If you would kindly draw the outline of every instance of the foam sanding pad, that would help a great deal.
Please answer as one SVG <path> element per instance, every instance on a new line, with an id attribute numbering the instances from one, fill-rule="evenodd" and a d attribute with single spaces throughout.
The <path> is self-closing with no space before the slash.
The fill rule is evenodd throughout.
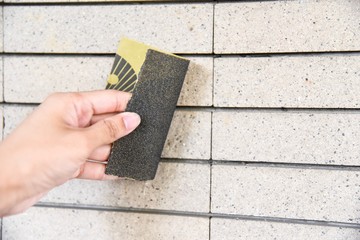
<path id="1" fill-rule="evenodd" d="M 112 149 L 105 172 L 106 174 L 138 180 L 150 180 L 154 179 L 163 148 L 177 103 L 182 86 L 189 64 L 189 60 L 167 53 L 160 51 L 146 45 L 127 39 L 123 39 L 120 43 L 110 75 L 108 79 L 107 89 L 116 89 L 122 91 L 127 91 L 133 93 L 132 97 L 127 106 L 126 111 L 138 113 L 141 117 L 141 124 L 136 130 L 127 136 L 120 139 L 114 143 Z"/>

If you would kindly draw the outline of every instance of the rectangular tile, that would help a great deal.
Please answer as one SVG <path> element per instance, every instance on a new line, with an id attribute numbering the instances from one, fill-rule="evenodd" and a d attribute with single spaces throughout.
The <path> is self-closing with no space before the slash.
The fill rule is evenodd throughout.
<path id="1" fill-rule="evenodd" d="M 358 229 L 335 227 L 308 225 L 285 223 L 241 220 L 231 219 L 225 219 L 211 218 L 211 240 L 221 240 L 225 239 L 230 240 L 256 240 L 260 239 L 265 240 L 271 240 L 275 239 L 280 240 L 288 240 L 290 235 L 292 240 L 301 240 L 308 239 L 317 240 L 340 239 L 355 240 L 360 238 L 360 230 Z"/>
<path id="2" fill-rule="evenodd" d="M 4 82 L 3 78 L 4 74 L 3 67 L 3 56 L 0 56 L 0 102 L 3 102 L 4 100 L 4 96 L 3 98 L 4 92 L 4 87 L 3 89 Z"/>
<path id="3" fill-rule="evenodd" d="M 112 212 L 104 212 L 92 210 L 58 209 L 52 208 L 33 208 L 22 214 L 10 217 L 4 219 L 3 237 L 7 240 L 13 240 L 24 239 L 28 240 L 49 239 L 85 239 L 89 240 L 94 239 L 101 239 L 106 240 L 119 239 L 136 240 L 140 239 L 155 240 L 166 240 L 170 239 L 181 240 L 192 239 L 207 240 L 209 237 L 209 220 L 205 218 L 164 215 L 134 213 Z"/>
<path id="4" fill-rule="evenodd" d="M 297 0 L 295 1 L 276 1 L 219 3 L 215 7 L 215 20 L 214 47 L 216 53 L 256 53 L 279 52 L 301 52 L 324 51 L 356 51 L 360 50 L 360 30 L 359 26 L 360 12 L 360 4 L 358 0 L 338 0 L 316 1 L 305 1 Z"/>
<path id="5" fill-rule="evenodd" d="M 166 141 L 164 147 L 161 157 L 168 158 L 202 159 L 206 160 L 210 159 L 211 135 L 211 112 L 201 111 L 190 111 L 180 110 L 175 112 Z"/>
<path id="6" fill-rule="evenodd" d="M 360 165 L 360 113 L 356 111 L 352 112 L 348 111 L 333 112 L 279 111 L 221 111 L 213 113 L 213 129 L 212 158 L 215 160 L 230 160 L 264 162 L 278 162 L 299 163 L 322 164 Z"/>
<path id="7" fill-rule="evenodd" d="M 212 4 L 168 4 L 156 5 L 150 4 L 148 5 L 82 5 L 60 6 L 5 6 L 4 11 L 5 52 L 28 52 L 87 53 L 114 53 L 120 38 L 126 36 L 171 52 L 182 53 L 212 53 L 212 26 L 213 8 Z"/>
<path id="8" fill-rule="evenodd" d="M 191 111 L 177 110 L 174 115 L 167 139 L 164 146 L 162 157 L 167 158 L 194 159 L 202 159 L 206 160 L 210 159 L 210 148 L 211 144 L 210 140 L 211 132 L 211 112 L 197 111 Z M 35 106 L 13 105 L 6 105 L 4 111 L 4 117 L 5 121 L 4 136 L 6 136 L 34 110 Z"/>
<path id="9" fill-rule="evenodd" d="M 210 184 L 210 167 L 206 164 L 176 163 L 160 163 L 158 171 L 154 180 L 144 182 L 129 180 L 103 181 L 73 180 L 51 191 L 45 198 L 41 199 L 42 202 L 49 202 L 79 204 L 101 205 L 118 207 L 141 208 L 198 212 L 209 212 Z"/>
<path id="10" fill-rule="evenodd" d="M 4 114 L 4 118 L 3 136 L 5 137 L 9 135 L 25 118 L 31 114 L 31 113 L 35 108 L 35 106 L 25 105 L 5 105 L 3 108 Z"/>
<path id="11" fill-rule="evenodd" d="M 107 78 L 114 60 L 113 57 L 65 56 L 9 56 L 4 58 L 5 80 L 5 98 L 7 102 L 38 103 L 43 101 L 51 92 L 71 92 L 95 90 L 105 88 Z M 213 66 L 213 62 L 212 58 L 204 57 L 190 57 L 191 62 L 179 100 L 178 105 L 183 106 L 212 106 L 212 89 L 213 81 L 212 76 Z M 21 71 L 18 70 L 21 65 Z"/>
<path id="12" fill-rule="evenodd" d="M 212 212 L 219 213 L 235 214 L 257 216 L 265 216 L 302 219 L 356 223 L 360 223 L 360 173 L 356 171 L 345 171 L 335 170 L 313 169 L 280 168 L 270 167 L 254 167 L 223 165 L 214 165 L 212 171 L 212 175 L 211 204 Z"/>
<path id="13" fill-rule="evenodd" d="M 3 6 L 0 6 L 0 17 L 1 21 L 0 28 L 0 52 L 3 52 L 4 51 L 3 44 L 4 34 L 3 27 L 4 27 L 3 24 L 4 26 L 3 22 L 4 24 L 3 19 Z M 1 0 L 0 2 L 2 2 Z"/>
<path id="14" fill-rule="evenodd" d="M 0 105 L 0 127 L 1 125 L 0 130 L 0 138 L 2 141 L 4 134 L 4 109 L 3 105 Z"/>
<path id="15" fill-rule="evenodd" d="M 360 108 L 360 86 L 359 82 L 360 74 L 360 54 L 354 55 L 322 55 L 282 57 L 262 57 L 240 58 L 235 57 L 215 58 L 214 79 L 214 105 L 221 107 L 290 107 L 313 108 Z"/>

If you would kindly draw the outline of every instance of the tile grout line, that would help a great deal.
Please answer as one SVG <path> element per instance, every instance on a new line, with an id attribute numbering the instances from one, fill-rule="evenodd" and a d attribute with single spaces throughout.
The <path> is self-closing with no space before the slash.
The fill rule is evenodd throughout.
<path id="1" fill-rule="evenodd" d="M 224 112 L 248 112 L 257 111 L 272 112 L 295 113 L 311 113 L 315 112 L 324 113 L 340 113 L 342 112 L 347 113 L 351 112 L 356 114 L 360 113 L 360 108 L 332 108 L 310 107 L 306 108 L 302 107 L 229 107 L 207 106 L 177 106 L 176 109 L 178 111 L 194 111 L 215 112 L 219 111 Z M 25 106 L 30 106 L 37 107 L 41 102 L 10 102 L 12 101 L 5 102 L 4 100 L 3 104 L 8 106 L 12 105 Z M 214 82 L 213 84 L 213 92 L 214 90 Z"/>
<path id="2" fill-rule="evenodd" d="M 189 0 L 186 2 L 179 0 L 171 1 L 173 0 L 155 1 L 157 0 L 151 1 L 130 1 L 120 2 L 115 0 L 105 1 L 81 1 L 83 2 L 75 1 L 60 1 L 54 2 L 17 2 L 4 2 L 3 5 L 5 6 L 18 7 L 45 6 L 43 7 L 52 6 L 96 6 L 103 5 L 101 6 L 116 5 L 150 5 L 148 6 L 155 5 L 184 5 L 205 4 L 209 4 L 213 2 L 212 0 Z"/>
<path id="3" fill-rule="evenodd" d="M 2 59 L 1 63 L 2 71 L 1 75 L 2 75 L 2 97 L 3 97 L 1 106 L 2 120 L 3 121 L 1 127 L 1 140 L 3 140 L 4 125 L 5 121 L 4 116 L 3 103 L 5 99 L 4 94 L 4 81 L 5 83 L 4 74 L 5 70 L 4 69 L 4 32 L 5 34 L 4 27 L 4 4 L 5 3 L 1 2 L 1 12 L 2 20 L 1 18 L 2 30 L 2 34 L 1 38 L 3 50 L 1 53 L 1 57 Z M 3 230 L 3 218 L 0 218 L 0 240 L 2 240 Z"/>
<path id="4" fill-rule="evenodd" d="M 209 186 L 209 214 L 212 214 L 212 176 L 213 178 L 212 171 L 213 167 L 212 158 L 213 137 L 213 112 L 211 112 L 210 115 L 211 119 L 210 126 L 210 149 L 209 170 Z M 215 5 L 217 4 L 217 0 L 213 0 L 213 14 L 212 18 L 213 22 L 212 23 L 212 54 L 214 54 L 215 46 Z M 214 106 L 214 69 L 214 58 L 212 58 L 212 85 L 211 106 Z M 209 230 L 208 234 L 209 240 L 211 240 L 211 226 L 212 218 L 210 215 L 208 219 L 209 221 Z"/>
<path id="5" fill-rule="evenodd" d="M 97 211 L 118 212 L 130 213 L 149 214 L 153 214 L 171 216 L 195 217 L 200 218 L 207 218 L 211 217 L 214 218 L 229 219 L 238 220 L 261 221 L 266 222 L 276 222 L 290 224 L 315 225 L 319 226 L 336 227 L 360 229 L 360 223 L 356 223 L 340 222 L 332 221 L 316 220 L 306 219 L 288 218 L 280 217 L 260 216 L 246 215 L 236 214 L 216 213 L 196 212 L 192 212 L 172 210 L 152 209 L 138 208 L 116 207 L 98 205 L 76 204 L 66 203 L 62 203 L 42 202 L 35 205 L 35 207 L 46 208 L 64 209 L 83 210 Z"/>
<path id="6" fill-rule="evenodd" d="M 298 56 L 303 57 L 319 56 L 350 55 L 359 55 L 360 51 L 350 50 L 346 51 L 322 51 L 300 52 L 267 52 L 259 53 L 261 52 L 249 53 L 223 53 L 205 52 L 190 52 L 186 53 L 182 52 L 172 52 L 175 54 L 185 57 L 203 57 L 226 58 L 230 58 L 237 57 L 242 58 L 247 57 L 251 58 L 262 57 L 294 57 Z M 4 52 L 3 54 L 6 56 L 25 56 L 54 57 L 58 56 L 69 57 L 82 57 L 86 56 L 95 57 L 114 57 L 114 53 L 102 52 L 66 52 Z M 212 48 L 214 49 L 214 45 Z"/>
<path id="7" fill-rule="evenodd" d="M 5 70 L 4 69 L 4 56 L 3 58 L 4 50 L 4 33 L 5 35 L 4 27 L 5 23 L 4 25 L 4 2 L 1 2 L 1 12 L 2 20 L 1 18 L 2 30 L 2 34 L 1 38 L 3 50 L 1 53 L 2 62 L 1 60 L 2 74 L 1 72 L 2 77 L 2 98 L 3 96 L 1 108 L 2 118 L 1 133 L 1 140 L 3 140 L 4 125 L 5 123 L 4 114 L 3 103 L 5 99 L 4 94 L 4 81 L 5 83 L 4 74 Z M 0 218 L 0 240 L 2 240 L 3 230 L 3 218 Z"/>

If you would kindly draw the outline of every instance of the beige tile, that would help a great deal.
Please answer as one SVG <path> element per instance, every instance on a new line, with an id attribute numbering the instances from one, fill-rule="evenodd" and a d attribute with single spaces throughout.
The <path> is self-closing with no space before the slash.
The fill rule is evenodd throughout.
<path id="1" fill-rule="evenodd" d="M 210 184 L 210 170 L 209 165 L 205 164 L 175 163 L 160 163 L 158 171 L 154 180 L 144 182 L 129 180 L 103 181 L 75 180 L 69 182 L 53 190 L 44 198 L 40 201 L 47 202 L 100 205 L 135 208 L 144 208 L 181 211 L 202 212 L 209 212 Z"/>
<path id="2" fill-rule="evenodd" d="M 350 223 L 360 223 L 360 173 L 357 171 L 348 171 L 316 169 L 279 168 L 271 167 L 254 167 L 223 165 L 214 165 L 212 171 L 212 205 L 211 203 L 212 212 L 219 213 L 235 214 L 255 216 L 266 216 L 286 218 L 307 219 L 313 220 L 347 222 Z"/>
<path id="3" fill-rule="evenodd" d="M 7 240 L 16 240 L 21 239 L 25 240 L 52 239 L 88 239 L 86 240 L 97 239 L 109 240 L 116 239 L 137 240 L 141 239 L 154 240 L 166 240 L 170 239 L 179 240 L 188 240 L 192 239 L 207 240 L 209 237 L 209 220 L 206 218 L 174 216 L 168 215 L 145 214 L 103 211 L 44 208 L 33 208 L 22 214 L 10 217 L 4 219 L 3 228 L 3 238 Z"/>
<path id="4" fill-rule="evenodd" d="M 203 159 L 207 160 L 210 159 L 211 131 L 211 112 L 197 111 L 190 111 L 180 110 L 175 112 L 165 144 L 162 154 L 162 157 L 167 158 L 174 158 L 197 159 Z"/>
<path id="5" fill-rule="evenodd" d="M 38 56 L 10 56 L 4 58 L 5 82 L 5 91 L 4 95 L 6 102 L 35 103 L 40 103 L 50 94 L 54 92 L 73 92 L 105 89 L 106 83 L 113 61 L 113 57 L 86 57 L 80 56 L 76 57 Z"/>
<path id="6" fill-rule="evenodd" d="M 3 44 L 4 35 L 3 26 L 4 25 L 3 22 L 4 24 L 3 19 L 3 6 L 0 6 L 0 20 L 1 18 L 0 25 L 0 52 L 3 52 L 4 51 Z M 0 2 L 4 2 L 2 0 Z"/>
<path id="7" fill-rule="evenodd" d="M 0 138 L 2 141 L 4 134 L 4 106 L 2 105 L 0 105 Z M 1 225 L 1 220 L 0 222 L 0 227 Z"/>
<path id="8" fill-rule="evenodd" d="M 358 112 L 342 111 L 338 112 L 304 111 L 300 112 L 292 111 L 287 112 L 281 111 L 221 111 L 213 113 L 213 129 L 212 158 L 216 160 L 230 160 L 264 162 L 276 162 L 299 163 L 322 164 L 356 165 L 360 165 L 360 115 Z"/>
<path id="9" fill-rule="evenodd" d="M 216 53 L 255 53 L 278 52 L 301 52 L 324 51 L 337 51 L 360 50 L 360 40 L 359 36 L 360 32 L 359 24 L 360 12 L 360 4 L 358 0 L 338 0 L 308 1 L 297 0 L 293 1 L 256 1 L 221 3 L 215 5 L 215 23 L 214 44 Z"/>
<path id="10" fill-rule="evenodd" d="M 359 82 L 360 74 L 360 55 L 355 55 L 321 55 L 281 57 L 262 57 L 240 58 L 235 57 L 219 58 L 215 58 L 214 87 L 214 105 L 221 107 L 290 107 L 313 108 L 360 108 L 360 86 Z"/>
<path id="11" fill-rule="evenodd" d="M 81 53 L 115 53 L 119 39 L 124 36 L 141 41 L 167 51 L 179 53 L 207 53 L 212 52 L 212 26 L 213 8 L 212 4 L 185 4 L 178 4 L 114 5 L 97 5 L 37 6 L 7 6 L 4 10 L 5 24 L 4 28 L 5 36 L 4 41 L 6 45 L 5 50 L 9 52 L 36 52 Z"/>
<path id="12" fill-rule="evenodd" d="M 211 112 L 195 111 L 188 111 L 180 110 L 175 112 L 165 145 L 163 150 L 162 157 L 167 158 L 198 159 L 204 159 L 206 160 L 210 159 L 210 149 L 211 141 L 210 143 L 211 127 Z M 17 105 L 6 105 L 4 111 L 5 121 L 4 136 L 8 135 L 13 130 L 34 110 L 35 106 Z"/>
<path id="13" fill-rule="evenodd" d="M 114 60 L 113 57 L 99 57 L 69 56 L 65 57 L 59 56 L 8 56 L 4 58 L 5 78 L 5 98 L 7 102 L 40 103 L 52 92 L 71 92 L 95 90 L 105 88 L 107 78 Z M 185 106 L 212 106 L 212 71 L 213 69 L 212 58 L 202 57 L 190 57 L 191 63 L 179 100 L 178 105 Z M 21 65 L 21 71 L 18 70 Z"/>
<path id="14" fill-rule="evenodd" d="M 3 84 L 4 86 L 3 74 L 4 76 L 3 65 L 3 56 L 0 55 L 0 102 L 3 102 L 4 100 L 4 96 L 3 98 L 4 93 Z"/>
<path id="15" fill-rule="evenodd" d="M 275 239 L 280 240 L 286 240 L 290 239 L 295 240 L 313 239 L 319 240 L 338 239 L 355 240 L 360 238 L 360 230 L 358 229 L 335 227 L 296 224 L 259 221 L 251 221 L 231 219 L 225 219 L 211 218 L 211 240 L 221 240 L 225 239 L 230 240 L 271 240 Z"/>
<path id="16" fill-rule="evenodd" d="M 187 58 L 191 60 L 181 93 L 179 97 L 178 105 L 183 106 L 212 106 L 213 80 L 213 58 L 207 57 L 193 57 L 191 58 Z"/>
<path id="17" fill-rule="evenodd" d="M 4 108 L 4 123 L 5 121 L 3 132 L 4 137 L 8 136 L 25 118 L 31 114 L 31 113 L 35 108 L 35 106 L 14 105 L 5 105 Z"/>

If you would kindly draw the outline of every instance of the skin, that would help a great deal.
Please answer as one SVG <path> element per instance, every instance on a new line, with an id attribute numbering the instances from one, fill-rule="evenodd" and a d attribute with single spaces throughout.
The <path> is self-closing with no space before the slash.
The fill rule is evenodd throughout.
<path id="1" fill-rule="evenodd" d="M 140 117 L 135 113 L 123 112 L 131 96 L 130 94 L 113 90 L 104 90 L 81 93 L 57 93 L 50 96 L 16 129 L 0 144 L 0 216 L 5 216 L 22 212 L 34 204 L 45 194 L 52 189 L 74 178 L 101 180 L 112 179 L 117 177 L 105 175 L 105 164 L 99 162 L 108 160 L 112 142 L 132 132 L 140 123 Z"/>

